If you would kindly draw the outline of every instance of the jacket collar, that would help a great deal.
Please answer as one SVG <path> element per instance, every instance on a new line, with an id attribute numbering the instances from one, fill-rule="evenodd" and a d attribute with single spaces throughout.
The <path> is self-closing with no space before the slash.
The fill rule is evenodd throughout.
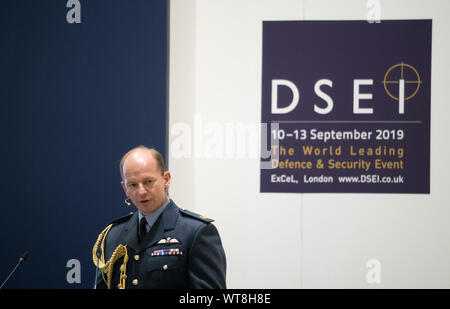
<path id="1" fill-rule="evenodd" d="M 177 205 L 171 200 L 170 201 L 166 208 L 155 223 L 151 228 L 149 232 L 143 240 L 141 244 L 138 243 L 137 235 L 138 221 L 138 212 L 135 213 L 130 219 L 124 229 L 123 234 L 123 239 L 126 244 L 137 252 L 151 246 L 156 243 L 164 237 L 165 233 L 174 229 L 176 225 L 178 219 L 179 213 L 179 209 Z"/>

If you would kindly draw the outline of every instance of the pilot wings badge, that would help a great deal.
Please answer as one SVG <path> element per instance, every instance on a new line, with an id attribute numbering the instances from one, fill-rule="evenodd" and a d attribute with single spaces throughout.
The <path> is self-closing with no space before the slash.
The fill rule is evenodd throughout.
<path id="1" fill-rule="evenodd" d="M 176 244 L 180 243 L 177 239 L 169 237 L 165 238 L 164 238 L 157 242 L 159 243 L 156 244 Z"/>

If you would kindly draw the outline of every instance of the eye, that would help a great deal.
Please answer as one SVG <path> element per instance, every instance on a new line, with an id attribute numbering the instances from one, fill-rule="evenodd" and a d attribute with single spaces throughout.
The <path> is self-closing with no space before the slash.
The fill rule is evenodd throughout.
<path id="1" fill-rule="evenodd" d="M 132 188 L 134 188 L 138 185 L 135 183 L 129 183 L 128 186 Z"/>
<path id="2" fill-rule="evenodd" d="M 146 181 L 147 184 L 151 184 L 152 183 L 152 179 L 151 181 L 150 179 Z"/>

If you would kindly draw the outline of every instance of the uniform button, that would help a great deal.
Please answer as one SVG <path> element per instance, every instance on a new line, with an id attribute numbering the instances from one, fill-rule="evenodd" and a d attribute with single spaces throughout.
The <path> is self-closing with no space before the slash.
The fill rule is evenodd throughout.
<path id="1" fill-rule="evenodd" d="M 140 257 L 139 255 L 135 255 L 134 258 L 136 261 L 139 261 Z"/>
<path id="2" fill-rule="evenodd" d="M 167 270 L 168 268 L 167 264 L 166 266 L 165 264 L 163 267 L 163 270 Z"/>
<path id="3" fill-rule="evenodd" d="M 136 286 L 138 285 L 138 279 L 134 279 L 132 282 L 133 285 Z"/>

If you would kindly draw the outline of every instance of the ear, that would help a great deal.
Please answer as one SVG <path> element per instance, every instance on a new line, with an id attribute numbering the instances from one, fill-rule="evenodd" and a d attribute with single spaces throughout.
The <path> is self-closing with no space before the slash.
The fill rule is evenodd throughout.
<path id="1" fill-rule="evenodd" d="M 166 190 L 167 191 L 169 189 L 170 185 L 171 175 L 169 171 L 165 171 L 163 175 L 164 181 L 165 179 L 164 187 Z"/>
<path id="2" fill-rule="evenodd" d="M 128 197 L 126 185 L 125 185 L 124 181 L 121 181 L 121 184 L 124 191 L 127 197 Z"/>

